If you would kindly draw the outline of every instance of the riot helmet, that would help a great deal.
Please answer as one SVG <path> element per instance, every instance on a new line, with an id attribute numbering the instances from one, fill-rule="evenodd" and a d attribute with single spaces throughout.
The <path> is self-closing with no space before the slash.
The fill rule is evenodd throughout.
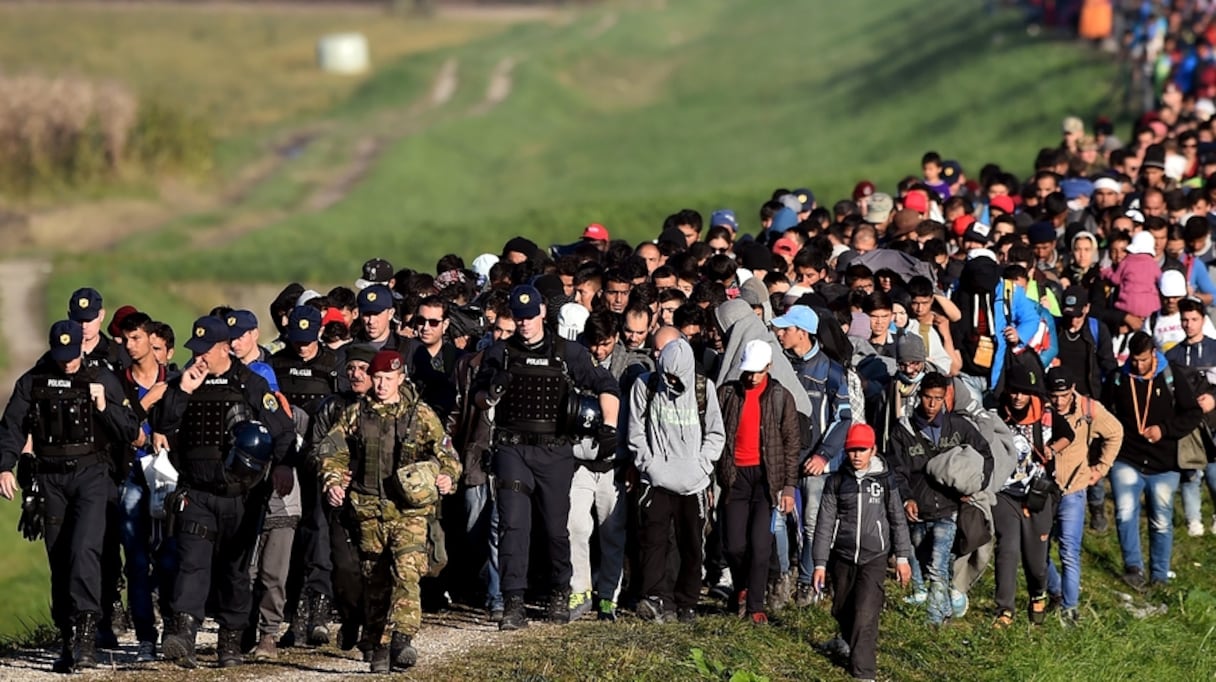
<path id="1" fill-rule="evenodd" d="M 274 446 L 271 434 L 263 424 L 255 421 L 244 421 L 235 425 L 232 430 L 232 445 L 225 461 L 225 474 L 228 482 L 249 488 L 264 480 L 268 472 L 272 458 Z"/>

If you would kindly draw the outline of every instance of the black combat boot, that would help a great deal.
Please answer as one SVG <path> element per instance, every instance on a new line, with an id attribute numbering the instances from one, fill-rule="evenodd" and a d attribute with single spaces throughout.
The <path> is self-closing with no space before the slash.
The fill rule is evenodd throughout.
<path id="1" fill-rule="evenodd" d="M 504 603 L 504 613 L 499 625 L 499 630 L 516 630 L 528 627 L 528 624 L 523 595 L 507 596 Z"/>
<path id="2" fill-rule="evenodd" d="M 569 587 L 556 589 L 551 593 L 547 609 L 547 618 L 550 623 L 559 624 L 568 624 L 570 621 L 570 615 L 569 604 L 571 592 Z"/>
<path id="3" fill-rule="evenodd" d="M 308 644 L 315 646 L 327 645 L 330 641 L 329 621 L 332 606 L 330 598 L 323 594 L 313 594 L 309 600 L 308 608 L 310 615 L 308 623 Z"/>
<path id="4" fill-rule="evenodd" d="M 371 652 L 370 663 L 370 673 L 386 673 L 390 672 L 390 652 L 388 647 L 377 644 Z"/>
<path id="5" fill-rule="evenodd" d="M 284 647 L 303 646 L 307 643 L 310 617 L 309 610 L 309 598 L 310 592 L 303 589 L 295 606 L 294 612 L 287 630 L 280 641 L 279 646 Z"/>
<path id="6" fill-rule="evenodd" d="M 221 628 L 218 633 L 217 650 L 218 663 L 221 668 L 227 668 L 239 666 L 244 662 L 240 648 L 242 631 L 233 629 Z"/>
<path id="7" fill-rule="evenodd" d="M 338 638 L 338 642 L 339 648 L 343 651 L 349 651 L 355 648 L 359 644 L 360 634 L 360 625 L 356 622 L 343 622 L 340 627 Z"/>
<path id="8" fill-rule="evenodd" d="M 172 632 L 165 635 L 162 647 L 162 654 L 166 660 L 176 662 L 180 667 L 192 669 L 197 667 L 197 662 L 195 658 L 195 645 L 198 623 L 189 613 L 179 613 L 174 616 L 172 626 Z"/>
<path id="9" fill-rule="evenodd" d="M 53 672 L 60 674 L 71 674 L 75 672 L 74 643 L 74 639 L 71 627 L 60 631 L 61 649 L 59 658 L 53 664 L 52 668 Z"/>
<path id="10" fill-rule="evenodd" d="M 392 669 L 397 670 L 404 670 L 414 666 L 417 662 L 418 651 L 412 646 L 412 640 L 410 635 L 394 632 L 392 636 L 390 652 Z"/>
<path id="11" fill-rule="evenodd" d="M 81 669 L 93 668 L 97 667 L 96 650 L 96 644 L 98 620 L 98 614 L 90 612 L 77 613 L 75 631 L 75 648 L 74 655 L 76 668 Z"/>

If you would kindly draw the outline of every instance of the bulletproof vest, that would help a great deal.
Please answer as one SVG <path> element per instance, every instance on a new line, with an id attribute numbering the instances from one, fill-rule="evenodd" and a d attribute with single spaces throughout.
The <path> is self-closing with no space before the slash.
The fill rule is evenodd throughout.
<path id="1" fill-rule="evenodd" d="M 179 438 L 179 448 L 188 459 L 222 460 L 231 446 L 231 427 L 241 420 L 254 418 L 245 398 L 245 385 L 240 370 L 245 370 L 244 365 L 219 377 L 209 377 L 191 394 L 183 417 Z"/>
<path id="2" fill-rule="evenodd" d="M 413 463 L 416 457 L 416 446 L 412 436 L 419 400 L 397 417 L 387 417 L 376 413 L 367 399 L 360 403 L 355 437 L 356 441 L 355 455 L 352 459 L 352 489 L 362 494 L 377 495 L 383 498 L 390 498 L 397 487 L 391 483 L 398 468 Z"/>
<path id="3" fill-rule="evenodd" d="M 87 373 L 70 376 L 49 374 L 34 376 L 31 391 L 31 401 L 29 413 L 29 425 L 37 457 L 76 457 L 99 451 L 105 445 L 99 442 L 102 432 L 96 418 L 89 391 L 92 375 Z"/>
<path id="4" fill-rule="evenodd" d="M 501 429 L 512 432 L 546 435 L 558 434 L 558 424 L 566 419 L 569 408 L 568 398 L 571 388 L 564 360 L 560 355 L 565 346 L 563 340 L 554 338 L 550 341 L 549 348 L 532 351 L 515 347 L 508 342 L 505 354 L 505 366 L 512 376 L 506 392 L 495 408 L 495 423 Z"/>
<path id="5" fill-rule="evenodd" d="M 321 399 L 335 392 L 337 379 L 337 357 L 330 349 L 322 348 L 316 357 L 310 362 L 305 362 L 297 356 L 287 357 L 281 354 L 270 359 L 280 390 L 294 408 L 300 408 L 313 415 Z"/>

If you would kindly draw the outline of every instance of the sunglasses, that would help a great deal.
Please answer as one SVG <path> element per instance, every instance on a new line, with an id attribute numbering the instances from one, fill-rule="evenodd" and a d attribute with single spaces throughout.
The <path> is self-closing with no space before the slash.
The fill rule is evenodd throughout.
<path id="1" fill-rule="evenodd" d="M 418 317 L 413 320 L 414 327 L 419 327 L 428 326 L 432 328 L 436 328 L 442 324 L 444 320 L 442 319 L 438 319 Z"/>

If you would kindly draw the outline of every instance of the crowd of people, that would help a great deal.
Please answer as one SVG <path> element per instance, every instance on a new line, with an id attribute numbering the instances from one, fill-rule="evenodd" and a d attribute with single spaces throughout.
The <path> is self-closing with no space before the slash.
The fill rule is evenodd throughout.
<path id="1" fill-rule="evenodd" d="M 1215 388 L 1216 155 L 1197 151 L 1216 142 L 1213 121 L 1192 93 L 1167 94 L 1160 108 L 1137 123 L 1125 144 L 1104 123 L 1065 118 L 1059 145 L 1041 149 L 1027 178 L 989 164 L 970 177 L 961 164 L 932 152 L 888 193 L 863 180 L 847 198 L 821 206 L 811 189 L 777 189 L 753 214 L 683 210 L 666 217 L 656 237 L 630 245 L 591 223 L 576 242 L 544 248 L 522 236 L 469 262 L 451 253 L 425 273 L 370 259 L 353 285 L 321 293 L 293 282 L 267 308 L 278 337 L 262 342 L 258 312 L 217 306 L 185 332 L 191 357 L 178 368 L 175 330 L 130 305 L 109 314 L 97 289 L 80 288 L 50 330 L 47 354 L 18 381 L 0 424 L 0 495 L 23 497 L 22 532 L 45 541 L 51 567 L 53 619 L 63 638 L 58 670 L 90 667 L 129 613 L 143 662 L 162 657 L 193 668 L 198 625 L 209 615 L 219 624 L 219 665 L 274 659 L 282 645 L 359 647 L 374 672 L 413 666 L 422 609 L 455 600 L 482 608 L 505 631 L 528 626 L 530 599 L 553 624 L 631 611 L 644 620 L 690 622 L 714 602 L 762 627 L 773 612 L 830 601 L 841 635 L 825 645 L 859 679 L 875 678 L 877 627 L 888 575 L 912 586 L 908 597 L 935 626 L 966 615 L 980 575 L 994 567 L 993 627 L 1043 623 L 1052 612 L 1068 627 L 1080 624 L 1082 534 L 1108 532 L 1109 484 L 1125 582 L 1139 591 L 1173 580 L 1174 496 L 1180 492 L 1187 536 L 1216 534 L 1202 513 L 1204 482 L 1216 501 Z M 1141 516 L 1148 517 L 1148 564 L 1141 545 Z"/>

